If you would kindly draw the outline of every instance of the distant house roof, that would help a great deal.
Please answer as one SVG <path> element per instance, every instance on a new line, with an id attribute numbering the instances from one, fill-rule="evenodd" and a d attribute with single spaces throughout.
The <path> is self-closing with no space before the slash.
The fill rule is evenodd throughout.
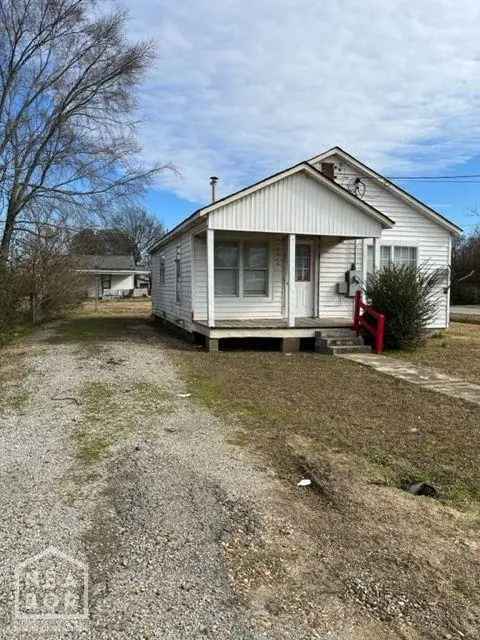
<path id="1" fill-rule="evenodd" d="M 83 255 L 77 257 L 78 266 L 82 269 L 95 270 L 106 270 L 110 269 L 115 270 L 135 270 L 135 264 L 133 256 L 127 255 Z"/>
<path id="2" fill-rule="evenodd" d="M 150 273 L 145 267 L 137 267 L 135 264 L 134 257 L 130 255 L 82 255 L 76 257 L 77 269 L 84 271 L 121 272 Z"/>

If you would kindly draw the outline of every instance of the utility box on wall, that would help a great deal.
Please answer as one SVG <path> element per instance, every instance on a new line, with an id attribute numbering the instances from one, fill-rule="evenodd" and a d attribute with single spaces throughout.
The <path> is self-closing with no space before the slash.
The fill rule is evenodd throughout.
<path id="1" fill-rule="evenodd" d="M 361 272 L 353 268 L 345 272 L 345 281 L 337 283 L 336 288 L 337 293 L 343 295 L 350 297 L 354 297 L 357 291 L 361 289 Z"/>
<path id="2" fill-rule="evenodd" d="M 357 291 L 361 289 L 361 282 L 362 284 L 361 276 L 361 272 L 355 269 L 351 269 L 346 272 L 346 278 L 348 285 L 348 297 L 354 297 Z"/>

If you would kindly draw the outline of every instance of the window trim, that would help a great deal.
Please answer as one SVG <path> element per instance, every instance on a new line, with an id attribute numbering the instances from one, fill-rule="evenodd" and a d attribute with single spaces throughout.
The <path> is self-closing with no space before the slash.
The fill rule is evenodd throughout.
<path id="1" fill-rule="evenodd" d="M 238 256 L 237 267 L 216 267 L 214 258 L 214 283 L 216 283 L 215 272 L 218 270 L 232 271 L 236 271 L 237 276 L 236 279 L 236 293 L 232 294 L 223 294 L 214 292 L 214 298 L 232 298 L 237 299 L 240 295 L 241 264 L 241 247 L 237 246 L 238 252 Z M 214 253 L 217 245 L 224 244 L 233 245 L 238 245 L 239 243 L 233 240 L 222 240 L 218 243 L 215 239 Z"/>
<path id="2" fill-rule="evenodd" d="M 420 256 L 420 249 L 418 243 L 409 241 L 402 241 L 396 240 L 394 241 L 387 241 L 378 244 L 378 248 L 380 253 L 380 269 L 382 268 L 381 263 L 381 252 L 383 247 L 390 249 L 390 253 L 389 264 L 393 264 L 393 260 L 395 253 L 395 249 L 403 247 L 412 248 L 416 249 L 416 266 L 421 265 Z M 368 270 L 369 264 L 369 252 L 371 249 L 373 257 L 373 244 L 367 244 L 366 258 L 367 262 L 366 266 L 366 270 L 367 276 L 373 272 Z"/>
<path id="3" fill-rule="evenodd" d="M 243 297 L 251 299 L 254 298 L 260 298 L 264 299 L 269 297 L 270 291 L 271 268 L 270 261 L 270 242 L 254 241 L 247 240 L 242 242 L 241 250 L 243 255 L 241 263 L 242 263 L 241 275 L 242 279 L 242 289 Z M 245 252 L 247 248 L 254 246 L 265 246 L 267 251 L 266 260 L 266 268 L 262 269 L 253 269 L 245 267 Z M 266 285 L 264 294 L 252 293 L 245 293 L 245 274 L 250 271 L 263 271 L 266 275 Z"/>
<path id="4" fill-rule="evenodd" d="M 235 296 L 230 294 L 224 295 L 215 293 L 215 299 L 219 299 L 223 301 L 231 300 L 265 301 L 271 301 L 273 296 L 273 260 L 272 239 L 259 240 L 252 238 L 239 239 L 231 237 L 226 237 L 219 239 L 215 238 L 215 244 L 226 243 L 232 243 L 238 245 L 239 249 L 238 284 L 238 292 Z M 244 245 L 258 244 L 265 245 L 268 253 L 267 258 L 267 262 L 268 266 L 267 271 L 267 295 L 261 295 L 256 294 L 250 295 L 244 293 Z"/>
<path id="5" fill-rule="evenodd" d="M 309 276 L 307 280 L 303 279 L 297 279 L 297 266 L 295 263 L 295 283 L 310 283 L 314 282 L 314 270 L 313 268 L 315 263 L 314 246 L 312 242 L 304 241 L 299 241 L 296 243 L 295 254 L 295 262 L 296 264 L 298 253 L 298 246 L 300 245 L 309 247 Z"/>

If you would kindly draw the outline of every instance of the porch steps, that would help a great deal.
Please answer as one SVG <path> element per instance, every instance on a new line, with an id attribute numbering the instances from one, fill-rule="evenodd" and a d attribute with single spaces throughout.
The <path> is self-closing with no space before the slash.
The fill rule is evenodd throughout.
<path id="1" fill-rule="evenodd" d="M 336 355 L 354 353 L 371 353 L 371 347 L 364 344 L 364 338 L 357 335 L 352 329 L 326 329 L 315 332 L 315 352 L 325 354 Z"/>

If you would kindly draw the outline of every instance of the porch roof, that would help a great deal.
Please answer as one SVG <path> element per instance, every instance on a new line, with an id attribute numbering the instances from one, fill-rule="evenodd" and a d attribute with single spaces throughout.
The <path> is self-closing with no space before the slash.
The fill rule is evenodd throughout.
<path id="1" fill-rule="evenodd" d="M 204 207 L 196 211 L 173 229 L 151 247 L 150 252 L 154 253 L 163 245 L 179 234 L 202 221 L 208 220 L 209 228 L 252 231 L 324 235 L 334 235 L 346 237 L 371 237 L 380 236 L 382 229 L 394 227 L 395 222 L 378 210 L 323 174 L 309 163 L 304 161 Z M 304 212 L 304 225 L 299 227 L 299 216 Z M 236 219 L 228 222 L 227 217 L 232 213 Z"/>

